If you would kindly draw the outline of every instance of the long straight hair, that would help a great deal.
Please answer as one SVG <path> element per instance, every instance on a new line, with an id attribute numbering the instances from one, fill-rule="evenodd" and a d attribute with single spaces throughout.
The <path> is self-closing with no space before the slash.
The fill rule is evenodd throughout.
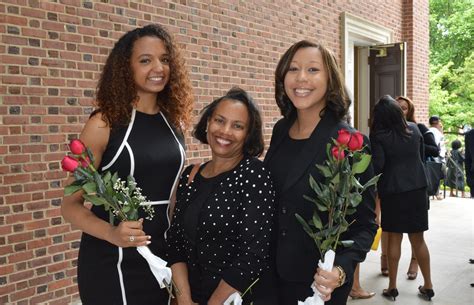
<path id="1" fill-rule="evenodd" d="M 373 120 L 371 126 L 371 132 L 375 133 L 385 131 L 393 131 L 403 137 L 408 137 L 411 135 L 411 131 L 408 128 L 408 123 L 404 117 L 403 112 L 398 103 L 389 95 L 385 95 L 381 97 L 374 107 L 373 112 Z"/>

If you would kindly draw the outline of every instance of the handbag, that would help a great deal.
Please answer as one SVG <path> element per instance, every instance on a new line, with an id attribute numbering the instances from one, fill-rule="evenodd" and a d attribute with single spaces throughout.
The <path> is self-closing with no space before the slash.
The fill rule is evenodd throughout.
<path id="1" fill-rule="evenodd" d="M 371 249 L 372 250 L 376 251 L 378 248 L 380 240 L 382 233 L 382 229 L 380 226 L 377 230 L 377 231 L 372 244 Z"/>
<path id="2" fill-rule="evenodd" d="M 442 169 L 442 163 L 440 163 L 433 161 L 429 160 L 424 164 L 425 170 L 425 172 L 427 180 L 427 192 L 429 196 L 433 196 L 437 195 L 439 187 L 440 181 L 443 177 L 444 175 Z"/>

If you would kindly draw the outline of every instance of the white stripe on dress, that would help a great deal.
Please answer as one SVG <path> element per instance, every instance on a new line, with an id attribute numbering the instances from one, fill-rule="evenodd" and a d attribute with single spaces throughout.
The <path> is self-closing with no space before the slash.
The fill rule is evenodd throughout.
<path id="1" fill-rule="evenodd" d="M 117 268 L 119 277 L 119 279 L 121 290 L 123 305 L 127 305 L 127 301 L 126 296 L 124 285 L 123 276 L 121 268 L 121 263 L 123 259 L 123 251 L 122 247 L 118 247 L 119 255 L 117 264 Z"/>
<path id="2" fill-rule="evenodd" d="M 179 182 L 179 178 L 181 174 L 182 168 L 183 170 L 185 160 L 186 158 L 185 151 L 183 147 L 177 137 L 173 129 L 168 122 L 165 116 L 160 112 L 161 115 L 169 128 L 175 139 L 178 145 L 180 151 L 181 159 L 180 165 L 172 187 L 170 191 L 169 198 L 170 200 L 167 202 L 170 202 L 173 193 L 173 191 Z M 166 210 L 166 215 L 168 224 L 168 228 L 165 230 L 164 235 L 165 240 L 167 237 L 167 232 L 169 229 L 171 224 L 171 220 L 169 217 L 170 212 L 169 214 L 170 205 L 168 203 L 168 206 Z"/>
<path id="3" fill-rule="evenodd" d="M 151 201 L 142 203 L 139 205 L 156 205 L 169 204 L 170 202 L 170 200 L 163 200 L 159 201 Z"/>
<path id="4" fill-rule="evenodd" d="M 111 167 L 118 158 L 122 151 L 124 147 L 127 142 L 129 136 L 131 132 L 134 122 L 136 114 L 136 110 L 134 108 L 132 111 L 131 118 L 130 122 L 123 140 L 120 146 L 112 160 L 108 164 L 103 167 L 102 166 L 102 171 L 106 170 Z"/>
<path id="5" fill-rule="evenodd" d="M 170 226 L 169 211 L 169 205 L 172 193 L 176 185 L 179 181 L 180 174 L 184 166 L 185 159 L 186 157 L 184 149 L 170 125 L 167 120 L 165 116 L 160 111 L 160 113 L 175 139 L 178 145 L 181 159 L 179 168 L 169 195 L 169 200 L 154 201 L 147 203 L 153 205 L 157 205 L 168 204 L 167 208 L 166 213 L 168 224 L 168 229 L 164 231 L 164 236 L 166 240 L 166 233 Z M 133 151 L 130 146 L 128 142 L 128 138 L 132 130 L 136 115 L 136 110 L 133 108 L 130 122 L 123 140 L 119 148 L 111 161 L 106 165 L 102 167 L 102 171 L 106 170 L 112 166 L 118 158 L 125 147 L 126 147 L 129 153 L 130 159 L 130 175 L 133 176 L 135 168 L 135 164 Z M 118 247 L 119 255 L 117 266 L 118 273 L 122 296 L 123 305 L 127 305 L 126 295 L 124 281 L 122 272 L 121 267 L 121 263 L 123 259 L 123 249 L 120 247 Z M 170 302 L 170 297 L 167 301 Z"/>
<path id="6" fill-rule="evenodd" d="M 128 142 L 126 144 L 125 142 L 125 147 L 126 147 L 129 153 L 130 159 L 130 170 L 129 175 L 133 177 L 134 175 L 135 166 L 134 155 L 133 151 Z"/>
<path id="7" fill-rule="evenodd" d="M 113 165 L 120 155 L 124 147 L 127 147 L 132 162 L 131 171 L 135 170 L 134 169 L 133 153 L 127 141 L 133 127 L 135 119 L 136 114 L 136 110 L 134 109 L 132 110 L 131 119 L 123 140 L 113 159 L 106 166 L 102 167 L 102 171 L 105 171 Z M 117 269 L 119 277 L 119 281 L 121 290 L 123 305 L 127 305 L 127 301 L 123 276 L 121 268 L 121 263 L 123 259 L 123 249 L 120 247 L 118 247 L 119 255 L 117 263 Z"/>

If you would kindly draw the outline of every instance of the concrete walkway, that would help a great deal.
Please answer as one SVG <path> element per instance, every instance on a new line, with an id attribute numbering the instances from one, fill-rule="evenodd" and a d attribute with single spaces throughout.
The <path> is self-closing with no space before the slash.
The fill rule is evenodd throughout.
<path id="1" fill-rule="evenodd" d="M 420 271 L 417 280 L 411 281 L 406 279 L 406 273 L 408 268 L 411 252 L 407 234 L 404 238 L 402 248 L 402 255 L 399 266 L 397 284 L 400 295 L 396 299 L 395 303 L 385 298 L 381 295 L 382 290 L 388 287 L 388 278 L 381 276 L 380 271 L 380 246 L 378 251 L 371 251 L 368 255 L 366 260 L 361 266 L 361 285 L 366 289 L 377 293 L 373 298 L 366 300 L 349 300 L 347 305 L 381 305 L 388 304 L 411 305 L 425 305 L 429 304 L 444 305 L 469 305 L 474 304 L 474 287 L 470 287 L 470 283 L 474 283 L 474 264 L 469 264 L 469 258 L 474 258 L 474 223 L 473 219 L 474 211 L 474 199 L 447 197 L 446 199 L 431 201 L 431 208 L 429 214 L 429 230 L 424 234 L 431 256 L 431 271 L 435 294 L 436 294 L 431 303 L 417 296 L 418 286 L 424 284 Z"/>

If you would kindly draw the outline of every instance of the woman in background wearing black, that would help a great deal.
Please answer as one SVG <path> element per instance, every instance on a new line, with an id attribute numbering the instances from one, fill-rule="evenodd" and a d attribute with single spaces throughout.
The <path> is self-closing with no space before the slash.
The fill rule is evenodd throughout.
<path id="1" fill-rule="evenodd" d="M 412 101 L 407 97 L 403 96 L 399 96 L 395 99 L 399 104 L 403 112 L 405 119 L 409 122 L 415 123 L 423 136 L 424 148 L 424 162 L 429 158 L 439 157 L 440 149 L 436 143 L 433 133 L 422 123 L 417 123 L 415 117 L 415 107 Z M 417 278 L 418 270 L 418 264 L 412 248 L 412 254 L 409 266 L 407 273 L 407 279 L 411 280 L 415 280 Z M 387 244 L 387 240 L 386 233 L 382 233 L 382 250 L 381 259 L 382 269 L 388 270 L 386 252 Z"/>
<path id="2" fill-rule="evenodd" d="M 424 280 L 424 285 L 419 286 L 419 293 L 430 301 L 434 294 L 431 279 L 429 251 L 424 239 L 424 231 L 428 230 L 428 197 L 426 193 L 427 182 L 422 159 L 424 155 L 423 137 L 415 124 L 405 120 L 402 110 L 397 102 L 391 97 L 387 95 L 380 99 L 374 107 L 370 138 L 372 146 L 374 170 L 377 174 L 383 173 L 378 183 L 378 192 L 381 202 L 382 217 L 381 222 L 383 231 L 388 232 L 388 254 L 389 276 L 389 287 L 383 291 L 383 295 L 394 300 L 398 294 L 396 282 L 398 266 L 401 253 L 401 244 L 404 233 L 408 233 L 411 244 L 419 263 Z"/>
<path id="3" fill-rule="evenodd" d="M 417 123 L 415 117 L 415 107 L 412 101 L 408 97 L 400 96 L 395 99 L 399 104 L 405 117 L 406 121 L 415 123 L 423 136 L 424 144 L 424 160 L 431 158 L 438 157 L 440 153 L 440 149 L 436 143 L 433 133 L 422 123 Z"/>

